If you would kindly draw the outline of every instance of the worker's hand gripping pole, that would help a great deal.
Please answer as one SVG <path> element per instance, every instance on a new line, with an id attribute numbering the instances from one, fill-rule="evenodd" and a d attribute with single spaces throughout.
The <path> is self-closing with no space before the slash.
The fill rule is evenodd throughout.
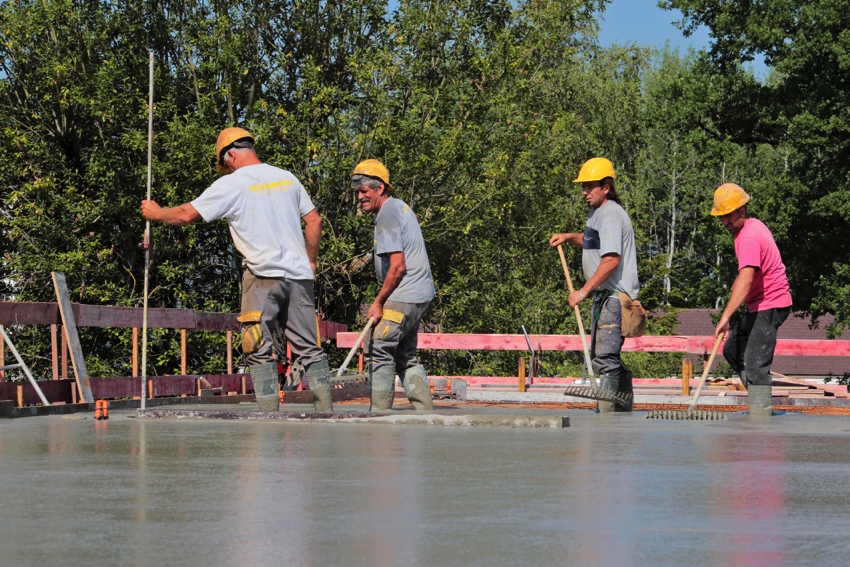
<path id="1" fill-rule="evenodd" d="M 151 223 L 147 219 L 144 238 L 145 265 L 144 278 L 143 305 L 142 339 L 141 406 L 142 411 L 146 408 L 147 366 L 147 336 L 148 314 L 149 271 L 152 245 L 152 234 Z M 147 167 L 147 200 L 151 200 L 152 170 L 153 119 L 153 90 L 154 56 L 153 51 L 149 50 L 149 81 L 148 144 Z"/>
<path id="2" fill-rule="evenodd" d="M 579 307 L 577 305 L 573 307 L 575 314 L 582 343 L 584 352 L 585 362 L 590 383 L 592 389 L 596 389 L 597 385 L 594 375 L 588 346 Z M 569 292 L 573 293 L 574 290 L 564 253 L 560 243 L 557 247 L 560 258 L 568 286 Z"/>

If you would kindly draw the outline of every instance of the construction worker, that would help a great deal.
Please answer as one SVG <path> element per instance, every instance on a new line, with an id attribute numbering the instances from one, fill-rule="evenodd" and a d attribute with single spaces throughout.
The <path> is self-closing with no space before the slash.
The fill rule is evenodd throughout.
<path id="1" fill-rule="evenodd" d="M 277 365 L 274 361 L 273 334 L 277 324 L 282 328 L 294 354 L 304 367 L 315 410 L 321 412 L 332 411 L 331 387 L 327 356 L 319 343 L 313 286 L 322 221 L 303 186 L 292 173 L 261 162 L 254 151 L 254 138 L 243 128 L 226 128 L 219 135 L 216 146 L 217 172 L 225 175 L 217 180 L 195 200 L 172 208 L 163 208 L 153 201 L 142 201 L 141 210 L 145 219 L 180 226 L 201 220 L 208 222 L 222 218 L 227 219 L 234 244 L 243 257 L 242 299 L 240 321 L 242 325 L 242 346 L 255 381 L 270 379 L 270 371 L 277 379 Z M 306 225 L 302 235 L 301 220 Z M 298 385 L 289 384 L 288 390 Z"/>
<path id="2" fill-rule="evenodd" d="M 592 295 L 591 351 L 593 371 L 599 376 L 599 387 L 631 400 L 633 392 L 631 373 L 623 365 L 620 354 L 624 339 L 622 332 L 622 308 L 619 293 L 627 294 L 631 300 L 637 300 L 639 289 L 634 232 L 631 222 L 615 190 L 615 171 L 609 159 L 598 157 L 585 162 L 573 183 L 580 183 L 586 203 L 590 206 L 590 213 L 583 233 L 555 233 L 548 242 L 553 248 L 565 242 L 582 248 L 582 265 L 586 282 L 582 287 L 572 292 L 568 298 L 571 308 Z M 596 409 L 601 413 L 632 411 L 632 405 L 599 400 Z"/>
<path id="3" fill-rule="evenodd" d="M 780 253 L 769 229 L 758 219 L 748 217 L 746 205 L 751 199 L 740 186 L 726 182 L 715 190 L 712 216 L 719 216 L 724 226 L 733 236 L 738 265 L 738 274 L 732 286 L 730 298 L 715 328 L 715 337 L 729 332 L 723 351 L 724 356 L 732 368 L 739 373 L 743 385 L 747 387 L 750 414 L 756 416 L 768 416 L 772 415 L 771 367 L 779 328 L 789 315 L 792 302 L 786 271 Z M 746 304 L 746 312 L 729 333 L 730 319 L 742 304 Z"/>
<path id="4" fill-rule="evenodd" d="M 374 244 L 374 259 L 377 277 L 381 287 L 367 313 L 367 318 L 374 318 L 374 328 L 370 339 L 371 360 L 370 364 L 371 400 L 370 411 L 385 411 L 393 408 L 395 378 L 397 374 L 414 409 L 430 411 L 433 407 L 429 382 L 425 369 L 416 356 L 419 324 L 435 294 L 429 260 L 417 216 L 405 202 L 393 196 L 394 191 L 387 168 L 377 159 L 368 159 L 357 165 L 350 177 L 350 188 L 355 191 L 360 206 L 364 212 L 375 215 Z"/>

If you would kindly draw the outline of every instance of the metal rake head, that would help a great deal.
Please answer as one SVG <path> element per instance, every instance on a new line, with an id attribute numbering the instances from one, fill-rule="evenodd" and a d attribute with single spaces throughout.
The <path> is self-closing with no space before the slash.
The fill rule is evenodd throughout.
<path id="1" fill-rule="evenodd" d="M 564 392 L 564 396 L 571 396 L 602 401 L 612 402 L 624 407 L 631 407 L 634 398 L 633 394 L 619 393 L 618 392 L 585 386 L 568 386 Z"/>
<path id="2" fill-rule="evenodd" d="M 651 410 L 647 412 L 647 419 L 683 420 L 723 420 L 727 417 L 724 412 L 716 411 L 690 410 Z"/>

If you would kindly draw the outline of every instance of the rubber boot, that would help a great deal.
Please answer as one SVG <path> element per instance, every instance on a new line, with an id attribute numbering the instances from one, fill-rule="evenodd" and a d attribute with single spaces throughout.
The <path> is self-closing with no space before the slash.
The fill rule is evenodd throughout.
<path id="1" fill-rule="evenodd" d="M 421 364 L 406 369 L 399 376 L 408 398 L 414 410 L 419 411 L 433 411 L 433 404 L 430 389 L 430 383 L 424 368 Z"/>
<path id="2" fill-rule="evenodd" d="M 272 362 L 270 363 L 260 364 L 250 366 L 250 371 L 254 387 L 256 400 L 260 411 L 267 412 L 275 412 L 279 410 L 279 380 L 277 370 L 277 363 Z"/>
<path id="3" fill-rule="evenodd" d="M 371 381 L 370 412 L 380 412 L 392 410 L 395 391 L 395 377 L 396 375 L 394 366 L 381 366 L 371 371 L 370 374 Z"/>
<path id="4" fill-rule="evenodd" d="M 615 412 L 632 412 L 634 403 L 633 400 L 633 377 L 632 373 L 628 371 L 624 371 L 619 380 L 618 389 L 618 393 L 628 395 L 630 401 L 626 407 L 615 403 Z"/>
<path id="5" fill-rule="evenodd" d="M 320 361 L 309 366 L 306 371 L 306 377 L 312 396 L 314 408 L 314 412 L 328 413 L 333 412 L 332 393 L 331 388 L 330 371 L 327 361 Z"/>
<path id="6" fill-rule="evenodd" d="M 750 384 L 748 390 L 748 395 L 749 415 L 755 417 L 770 417 L 772 414 L 772 385 L 762 385 Z"/>
<path id="7" fill-rule="evenodd" d="M 601 375 L 597 378 L 599 379 L 598 384 L 600 390 L 607 390 L 617 392 L 619 387 L 620 380 L 618 376 L 606 375 Z M 614 402 L 597 400 L 597 413 L 613 413 L 617 411 L 618 405 Z"/>

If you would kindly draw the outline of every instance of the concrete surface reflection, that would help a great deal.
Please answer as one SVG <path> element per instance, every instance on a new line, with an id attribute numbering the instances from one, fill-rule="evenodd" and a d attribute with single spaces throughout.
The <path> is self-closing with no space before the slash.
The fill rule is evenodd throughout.
<path id="1" fill-rule="evenodd" d="M 850 468 L 850 427 L 843 419 L 789 414 L 761 424 L 739 416 L 722 422 L 671 422 L 626 415 L 599 416 L 583 411 L 569 412 L 573 426 L 565 430 L 468 428 L 131 419 L 128 412 L 111 411 L 109 422 L 56 416 L 0 421 L 0 546 L 4 565 L 65 564 L 110 565 L 426 565 L 741 565 L 844 564 L 850 548 L 850 518 L 845 511 L 850 500 L 841 488 Z"/>

